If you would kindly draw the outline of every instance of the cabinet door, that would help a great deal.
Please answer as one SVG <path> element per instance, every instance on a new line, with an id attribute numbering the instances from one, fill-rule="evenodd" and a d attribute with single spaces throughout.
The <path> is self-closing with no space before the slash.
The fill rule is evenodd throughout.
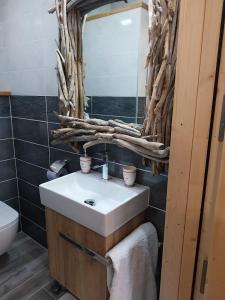
<path id="1" fill-rule="evenodd" d="M 76 247 L 68 241 L 61 238 L 59 244 L 59 258 L 62 262 L 64 274 L 63 275 L 66 288 L 82 300 L 91 300 L 89 299 L 98 300 L 103 300 L 107 299 L 106 278 L 106 267 L 89 256 Z"/>
<path id="2" fill-rule="evenodd" d="M 78 248 L 68 240 L 63 239 L 60 235 L 60 233 L 72 238 L 70 239 L 79 240 L 79 237 L 76 238 L 76 224 L 70 224 L 68 229 L 67 219 L 52 211 L 47 208 L 46 214 L 48 233 L 49 255 L 49 261 L 50 275 L 54 278 L 81 300 L 103 300 L 108 299 L 106 280 L 107 276 L 106 271 L 106 267 Z"/>

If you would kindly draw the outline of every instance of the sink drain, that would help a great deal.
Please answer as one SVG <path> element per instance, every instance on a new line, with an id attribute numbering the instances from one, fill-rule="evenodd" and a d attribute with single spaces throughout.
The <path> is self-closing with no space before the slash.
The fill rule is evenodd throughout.
<path id="1" fill-rule="evenodd" d="M 91 206 L 95 206 L 96 202 L 95 204 L 95 200 L 91 199 L 88 199 L 83 202 Z"/>

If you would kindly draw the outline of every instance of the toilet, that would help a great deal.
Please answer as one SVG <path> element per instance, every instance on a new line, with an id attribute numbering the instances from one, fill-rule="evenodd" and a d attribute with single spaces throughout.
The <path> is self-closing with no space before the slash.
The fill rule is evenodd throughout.
<path id="1" fill-rule="evenodd" d="M 19 216 L 18 212 L 6 204 L 0 201 L 0 256 L 6 252 L 7 252 L 10 247 L 12 244 L 16 236 L 18 228 Z"/>

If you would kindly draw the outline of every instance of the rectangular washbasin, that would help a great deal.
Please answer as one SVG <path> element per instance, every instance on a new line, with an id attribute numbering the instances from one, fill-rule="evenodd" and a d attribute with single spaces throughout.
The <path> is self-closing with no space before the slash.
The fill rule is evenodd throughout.
<path id="1" fill-rule="evenodd" d="M 102 179 L 100 173 L 92 172 L 88 174 L 84 174 L 80 171 L 76 172 L 42 184 L 39 187 L 42 204 L 47 207 L 102 235 L 106 237 L 118 229 L 127 222 L 142 212 L 148 207 L 149 197 L 149 188 L 141 185 L 136 185 L 133 187 L 126 187 L 123 181 L 116 178 L 112 178 L 107 181 Z"/>

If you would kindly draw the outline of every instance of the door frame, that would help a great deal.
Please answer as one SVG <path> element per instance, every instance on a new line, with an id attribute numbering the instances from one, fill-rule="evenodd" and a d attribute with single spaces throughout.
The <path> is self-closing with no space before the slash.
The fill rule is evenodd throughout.
<path id="1" fill-rule="evenodd" d="M 210 129 L 217 64 L 223 6 L 223 0 L 180 0 L 180 14 L 178 38 L 177 69 L 175 88 L 174 111 L 172 125 L 171 150 L 168 183 L 165 231 L 160 296 L 160 300 L 187 300 L 191 299 L 196 253 L 204 183 L 207 161 L 207 156 L 210 134 Z"/>

